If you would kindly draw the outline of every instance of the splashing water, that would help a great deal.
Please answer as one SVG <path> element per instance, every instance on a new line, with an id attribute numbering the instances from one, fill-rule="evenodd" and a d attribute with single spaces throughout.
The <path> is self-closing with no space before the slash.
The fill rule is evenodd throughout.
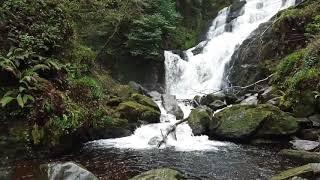
<path id="1" fill-rule="evenodd" d="M 222 85 L 223 76 L 226 63 L 230 60 L 232 55 L 238 46 L 262 23 L 266 22 L 279 11 L 290 6 L 295 4 L 295 0 L 248 0 L 242 10 L 243 14 L 231 22 L 232 28 L 231 32 L 226 31 L 227 19 L 230 8 L 225 8 L 221 10 L 216 18 L 213 22 L 207 34 L 207 40 L 201 43 L 197 46 L 186 51 L 187 60 L 184 60 L 179 56 L 169 51 L 165 51 L 166 89 L 168 94 L 176 95 L 178 99 L 191 99 L 200 93 L 209 93 L 220 88 Z M 152 144 L 151 140 L 156 137 L 162 137 L 161 132 L 165 130 L 172 125 L 177 122 L 175 116 L 166 112 L 159 100 L 157 103 L 161 110 L 161 123 L 156 124 L 144 125 L 137 129 L 132 136 L 122 138 L 102 140 L 91 142 L 97 145 L 105 147 L 110 147 L 136 149 L 150 149 L 156 147 L 156 143 Z M 210 141 L 207 136 L 194 136 L 191 129 L 187 123 L 177 126 L 176 135 L 177 139 L 169 136 L 165 147 L 174 147 L 176 151 L 217 150 L 219 146 L 228 146 L 232 143 L 227 143 L 215 141 Z M 189 116 L 192 107 L 180 102 L 179 105 L 184 112 L 185 118 Z M 194 55 L 193 51 L 199 48 L 203 48 L 199 54 Z"/>

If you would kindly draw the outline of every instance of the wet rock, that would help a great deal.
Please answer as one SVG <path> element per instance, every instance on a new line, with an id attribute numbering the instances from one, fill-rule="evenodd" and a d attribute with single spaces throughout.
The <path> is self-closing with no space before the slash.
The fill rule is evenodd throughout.
<path id="1" fill-rule="evenodd" d="M 56 179 L 63 180 L 76 180 L 74 179 L 81 180 L 98 180 L 98 178 L 90 172 L 81 166 L 73 162 L 67 162 L 65 163 L 54 163 L 44 164 L 40 166 L 39 170 L 38 174 L 37 172 L 38 178 L 36 179 L 47 180 L 58 180 Z"/>
<path id="2" fill-rule="evenodd" d="M 162 140 L 162 138 L 158 136 L 154 136 L 156 137 L 151 138 L 148 143 L 150 145 L 155 146 L 159 144 Z"/>
<path id="3" fill-rule="evenodd" d="M 188 57 L 185 52 L 186 51 L 178 50 L 172 50 L 171 52 L 179 56 L 180 56 L 180 58 L 186 61 L 188 61 Z"/>
<path id="4" fill-rule="evenodd" d="M 308 128 L 312 128 L 313 126 L 312 120 L 311 122 L 308 118 L 297 118 L 297 121 L 300 127 L 305 129 Z"/>
<path id="5" fill-rule="evenodd" d="M 227 18 L 227 23 L 229 23 L 233 20 L 242 15 L 243 13 L 242 9 L 245 4 L 246 4 L 246 1 L 235 0 L 231 6 L 230 7 L 230 11 Z"/>
<path id="6" fill-rule="evenodd" d="M 165 168 L 161 168 L 163 169 L 156 169 L 145 172 L 141 174 L 130 179 L 131 180 L 181 180 L 186 179 L 181 172 L 180 172 L 176 170 Z"/>
<path id="7" fill-rule="evenodd" d="M 224 101 L 225 99 L 225 95 L 221 93 L 218 94 L 216 93 L 212 94 L 209 94 L 202 97 L 200 103 L 201 105 L 205 105 L 207 106 L 211 104 L 212 103 L 217 100 Z"/>
<path id="8" fill-rule="evenodd" d="M 273 98 L 267 101 L 266 104 L 269 104 L 275 106 L 279 106 L 280 105 L 281 97 L 276 97 L 274 98 Z"/>
<path id="9" fill-rule="evenodd" d="M 316 141 L 319 139 L 320 135 L 320 129 L 318 128 L 311 128 L 309 129 L 302 129 L 299 133 L 299 137 L 303 139 L 311 140 Z"/>
<path id="10" fill-rule="evenodd" d="M 162 95 L 162 103 L 164 107 L 165 110 L 169 113 L 175 115 L 178 120 L 183 119 L 184 115 L 183 111 L 182 110 L 178 104 L 176 97 L 172 95 L 167 94 L 163 94 L 165 95 Z"/>
<path id="11" fill-rule="evenodd" d="M 221 109 L 227 106 L 228 105 L 224 102 L 220 100 L 217 100 L 208 105 L 208 107 L 209 107 L 214 111 Z"/>
<path id="12" fill-rule="evenodd" d="M 206 107 L 202 106 L 192 110 L 188 118 L 188 123 L 191 128 L 194 135 L 199 135 L 208 134 L 209 128 L 211 126 L 216 126 L 213 124 L 211 124 L 215 122 L 213 121 L 212 120 L 213 114 L 212 110 Z"/>
<path id="13" fill-rule="evenodd" d="M 316 163 L 320 162 L 320 153 L 316 152 L 311 152 L 299 150 L 295 150 L 286 149 L 279 151 L 279 155 L 286 156 L 284 157 L 290 158 L 301 161 L 309 163 L 312 163 L 316 162 Z"/>
<path id="14" fill-rule="evenodd" d="M 258 98 L 260 103 L 265 103 L 270 100 L 277 97 L 275 94 L 274 89 L 271 85 L 270 87 L 268 87 L 264 89 L 260 92 L 258 94 Z"/>
<path id="15" fill-rule="evenodd" d="M 319 148 L 320 143 L 315 141 L 303 140 L 294 140 L 289 142 L 293 145 L 293 148 L 299 150 L 310 151 L 316 149 L 318 146 Z"/>
<path id="16" fill-rule="evenodd" d="M 160 116 L 161 114 L 159 110 L 155 110 L 154 107 L 147 106 L 136 102 L 134 101 L 125 101 L 127 102 L 123 102 L 117 107 L 116 111 L 120 114 L 120 117 L 126 119 L 130 122 L 136 122 L 140 120 L 145 122 L 148 123 L 156 123 L 160 122 Z"/>
<path id="17" fill-rule="evenodd" d="M 283 172 L 271 178 L 271 180 L 284 180 L 301 179 L 308 178 L 313 179 L 317 177 L 319 177 L 320 171 L 320 164 L 318 163 L 311 163 L 309 164 L 295 168 L 290 169 Z"/>
<path id="18" fill-rule="evenodd" d="M 313 123 L 313 126 L 318 127 L 320 127 L 320 114 L 315 114 L 317 115 L 313 115 L 307 118 Z"/>
<path id="19" fill-rule="evenodd" d="M 294 133 L 298 130 L 298 125 L 295 118 L 282 111 L 278 108 L 270 105 L 263 104 L 263 105 L 254 106 L 250 105 L 235 105 L 231 107 L 226 108 L 219 112 L 214 115 L 213 121 L 216 121 L 215 124 L 218 124 L 217 128 L 210 130 L 210 135 L 214 137 L 216 136 L 223 139 L 238 140 L 246 140 L 260 138 L 269 138 L 273 137 L 286 136 L 290 135 Z"/>
<path id="20" fill-rule="evenodd" d="M 128 85 L 133 89 L 135 90 L 139 93 L 144 95 L 148 95 L 148 90 L 143 87 L 139 84 L 133 81 L 130 81 Z"/>
<path id="21" fill-rule="evenodd" d="M 195 96 L 192 102 L 192 105 L 195 107 L 197 107 L 201 105 L 201 96 L 197 95 L 198 96 Z"/>
<path id="22" fill-rule="evenodd" d="M 157 101 L 161 100 L 161 94 L 159 92 L 155 91 L 152 91 L 148 93 L 150 97 L 151 95 L 152 99 L 156 100 Z"/>
<path id="23" fill-rule="evenodd" d="M 257 105 L 258 103 L 258 94 L 257 94 L 250 96 L 245 99 L 243 101 L 242 100 L 240 104 L 245 105 Z"/>
<path id="24" fill-rule="evenodd" d="M 191 52 L 194 54 L 192 55 L 197 55 L 201 53 L 202 53 L 204 47 L 207 45 L 208 41 L 204 41 L 200 43 L 195 47 L 193 49 Z"/>

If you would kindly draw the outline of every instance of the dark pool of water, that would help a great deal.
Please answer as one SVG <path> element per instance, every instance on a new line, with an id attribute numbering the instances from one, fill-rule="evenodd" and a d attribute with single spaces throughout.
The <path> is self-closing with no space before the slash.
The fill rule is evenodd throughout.
<path id="1" fill-rule="evenodd" d="M 34 171 L 41 163 L 61 161 L 74 161 L 81 164 L 96 175 L 101 179 L 112 180 L 124 180 L 132 177 L 142 172 L 152 169 L 162 167 L 167 167 L 177 169 L 184 173 L 191 179 L 215 179 L 219 180 L 232 179 L 246 180 L 255 179 L 266 179 L 278 172 L 297 165 L 293 162 L 277 155 L 277 150 L 273 150 L 269 148 L 261 148 L 246 146 L 236 146 L 220 147 L 220 151 L 194 152 L 179 152 L 168 149 L 160 150 L 128 150 L 98 147 L 91 145 L 84 148 L 80 151 L 71 155 L 66 156 L 55 159 L 45 160 L 34 159 L 32 160 L 18 160 L 5 167 L 13 171 L 13 179 L 33 179 L 34 175 Z"/>

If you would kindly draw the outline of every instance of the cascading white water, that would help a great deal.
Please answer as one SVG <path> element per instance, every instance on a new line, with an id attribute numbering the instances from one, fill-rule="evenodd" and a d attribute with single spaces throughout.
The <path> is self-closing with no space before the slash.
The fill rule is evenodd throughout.
<path id="1" fill-rule="evenodd" d="M 176 95 L 178 99 L 191 99 L 200 93 L 209 93 L 220 88 L 222 82 L 225 65 L 229 61 L 237 46 L 241 44 L 260 24 L 267 21 L 279 11 L 290 6 L 295 4 L 295 0 L 248 0 L 242 10 L 243 14 L 232 21 L 232 33 L 225 30 L 227 17 L 229 12 L 229 8 L 223 9 L 214 20 L 207 34 L 207 40 L 201 43 L 197 46 L 186 51 L 187 61 L 182 59 L 177 55 L 169 51 L 165 51 L 166 80 L 167 92 L 169 94 Z M 147 149 L 156 147 L 151 140 L 155 137 L 161 137 L 161 131 L 165 131 L 168 127 L 176 122 L 175 116 L 167 113 L 162 106 L 162 103 L 158 101 L 157 103 L 161 110 L 161 123 L 155 124 L 145 125 L 137 129 L 132 136 L 121 138 L 95 141 L 92 143 L 107 147 L 142 149 Z M 166 146 L 170 146 L 179 151 L 208 150 L 217 150 L 217 146 L 225 146 L 231 144 L 215 141 L 210 141 L 207 136 L 193 136 L 191 128 L 185 123 L 178 126 L 176 132 L 177 140 L 170 136 L 166 142 Z M 179 105 L 184 112 L 185 118 L 189 116 L 192 107 L 181 103 Z M 195 56 L 192 51 L 200 47 L 203 47 L 202 51 Z"/>
<path id="2" fill-rule="evenodd" d="M 209 93 L 221 88 L 225 66 L 229 61 L 237 46 L 241 44 L 260 24 L 266 22 L 280 10 L 295 4 L 295 0 L 289 0 L 285 1 L 281 0 L 248 0 L 242 10 L 243 14 L 232 21 L 232 32 L 227 32 L 225 27 L 228 14 L 230 8 L 226 8 L 221 11 L 218 16 L 213 22 L 207 34 L 207 40 L 199 44 L 199 46 L 203 46 L 203 50 L 198 54 L 194 55 L 192 51 L 197 47 L 189 49 L 186 52 L 187 57 L 185 61 L 179 56 L 169 51 L 165 52 L 166 79 L 167 93 L 177 96 L 178 99 L 191 99 L 196 95 L 200 93 Z"/>

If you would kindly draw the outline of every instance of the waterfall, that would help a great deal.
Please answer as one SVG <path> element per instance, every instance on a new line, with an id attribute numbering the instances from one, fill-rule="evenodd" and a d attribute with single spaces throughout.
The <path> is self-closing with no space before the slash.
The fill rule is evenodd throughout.
<path id="1" fill-rule="evenodd" d="M 247 1 L 242 10 L 242 15 L 227 24 L 227 19 L 229 12 L 229 8 L 226 8 L 221 11 L 213 22 L 207 34 L 206 39 L 197 46 L 186 51 L 185 53 L 188 58 L 184 59 L 170 51 L 165 51 L 166 88 L 167 93 L 177 96 L 178 99 L 191 99 L 198 94 L 209 93 L 220 89 L 223 84 L 223 76 L 226 64 L 230 61 L 231 57 L 236 49 L 260 24 L 268 21 L 280 10 L 295 4 L 295 0 L 289 0 L 285 1 L 281 0 L 247 0 Z M 226 25 L 232 26 L 232 31 L 230 32 Z M 195 50 L 201 48 L 199 53 L 195 53 Z"/>
<path id="2" fill-rule="evenodd" d="M 166 88 L 167 94 L 175 95 L 179 99 L 191 99 L 196 95 L 210 92 L 220 89 L 223 84 L 223 77 L 225 66 L 238 46 L 262 23 L 266 22 L 278 12 L 295 4 L 295 0 L 248 0 L 242 9 L 239 16 L 227 24 L 228 16 L 230 12 L 230 8 L 225 8 L 220 11 L 218 15 L 213 21 L 206 37 L 206 40 L 198 44 L 197 46 L 185 51 L 187 59 L 183 59 L 178 55 L 170 51 L 165 51 Z M 157 146 L 151 141 L 161 138 L 161 131 L 165 131 L 168 127 L 176 122 L 175 116 L 167 113 L 163 107 L 161 101 L 156 101 L 161 110 L 161 123 L 155 124 L 144 125 L 136 130 L 132 136 L 122 138 L 102 140 L 91 142 L 104 147 L 128 148 L 137 149 L 149 149 Z M 187 123 L 178 126 L 176 132 L 177 139 L 169 137 L 166 143 L 166 147 L 173 147 L 179 151 L 208 150 L 217 150 L 217 147 L 222 146 L 231 145 L 227 143 L 209 140 L 207 136 L 194 136 L 191 129 Z M 184 113 L 185 117 L 189 117 L 192 107 L 181 102 L 179 104 Z"/>

